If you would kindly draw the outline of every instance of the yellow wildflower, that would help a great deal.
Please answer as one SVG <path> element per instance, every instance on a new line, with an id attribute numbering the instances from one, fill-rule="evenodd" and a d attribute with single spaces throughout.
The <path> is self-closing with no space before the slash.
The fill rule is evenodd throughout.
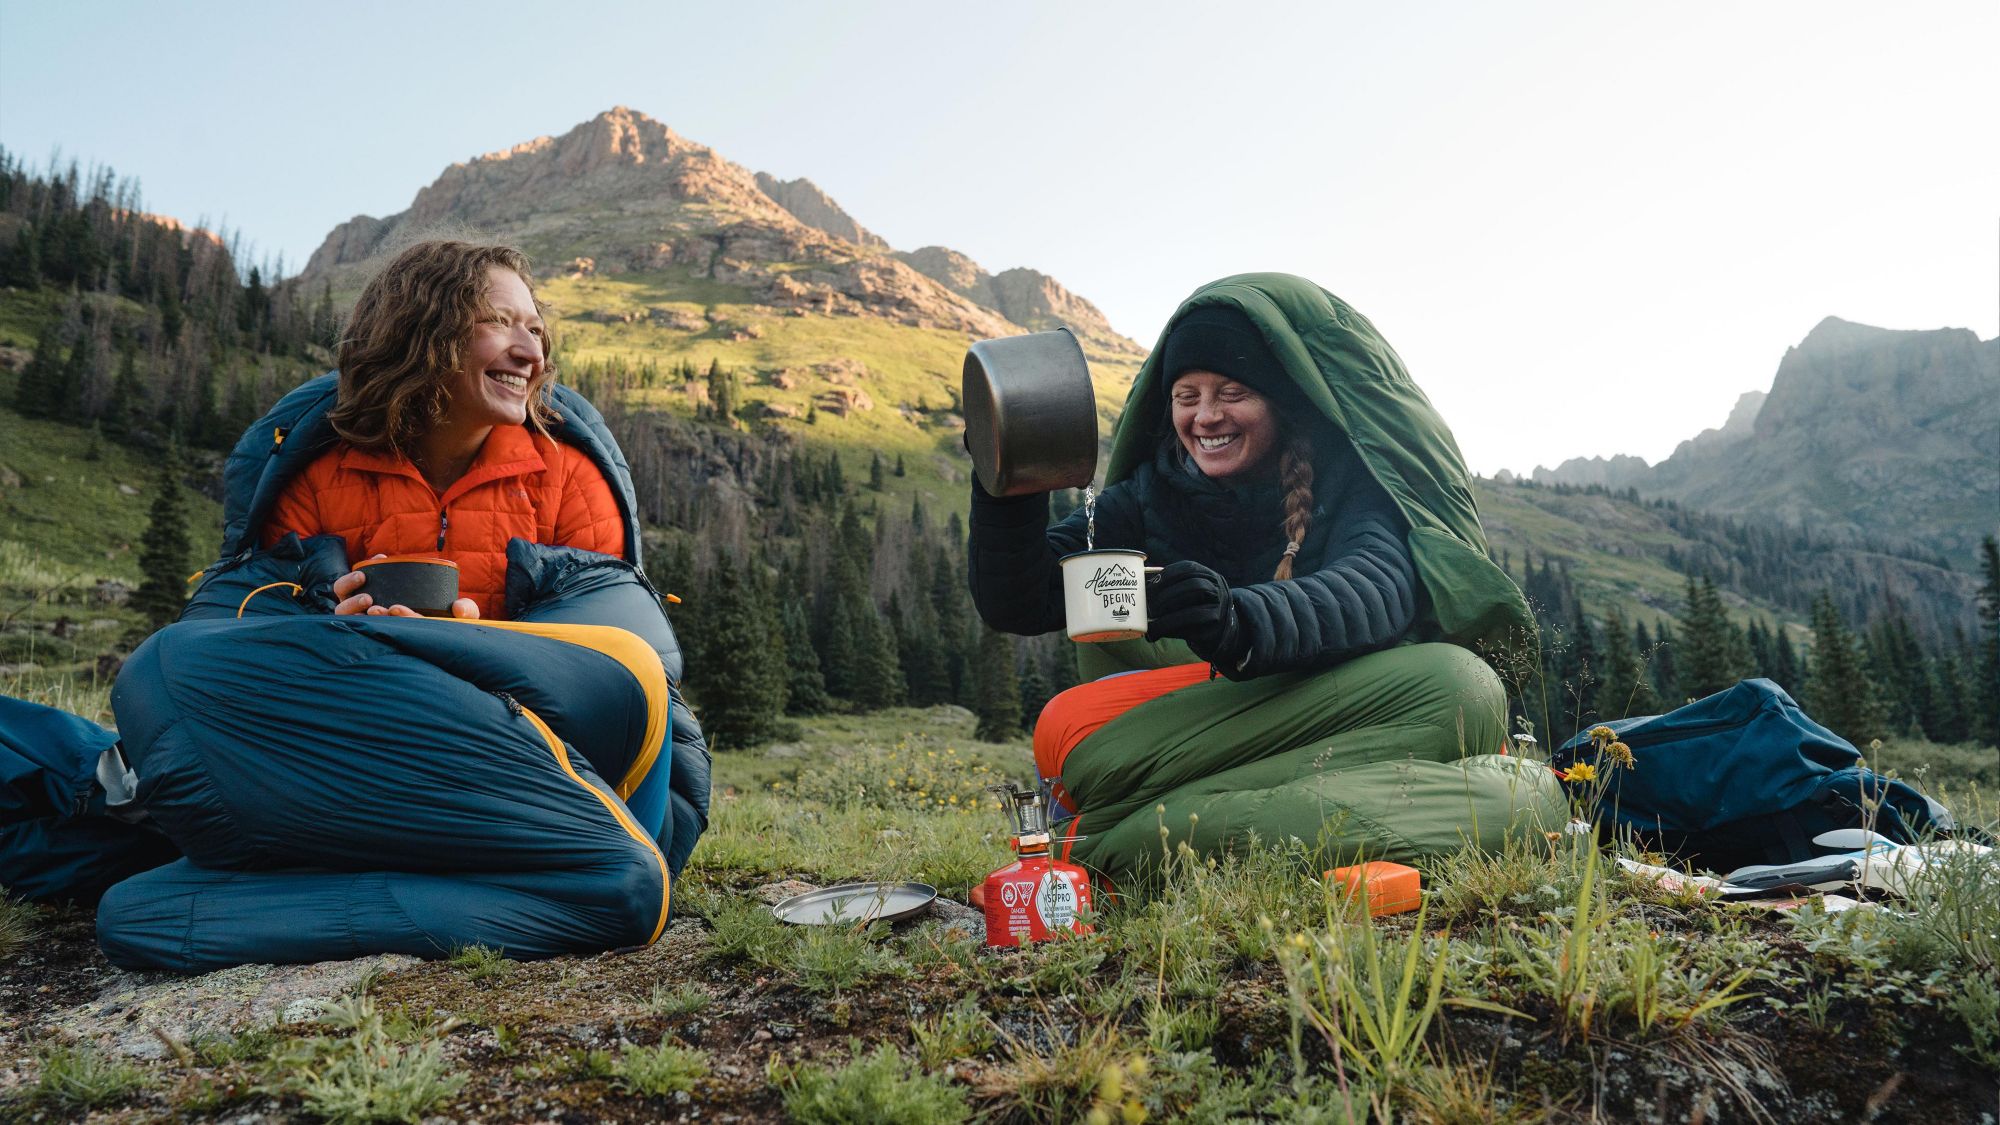
<path id="1" fill-rule="evenodd" d="M 1576 763 L 1564 775 L 1564 780 L 1571 782 L 1586 782 L 1596 779 L 1596 770 L 1594 766 L 1588 763 Z"/>
<path id="2" fill-rule="evenodd" d="M 1632 752 L 1627 744 L 1621 741 L 1612 741 L 1607 747 L 1605 753 L 1613 765 L 1629 769 L 1635 769 L 1636 765 Z"/>
<path id="3" fill-rule="evenodd" d="M 1588 736 L 1592 742 L 1607 743 L 1613 741 L 1616 737 L 1615 732 L 1607 726 L 1599 725 L 1591 729 Z"/>

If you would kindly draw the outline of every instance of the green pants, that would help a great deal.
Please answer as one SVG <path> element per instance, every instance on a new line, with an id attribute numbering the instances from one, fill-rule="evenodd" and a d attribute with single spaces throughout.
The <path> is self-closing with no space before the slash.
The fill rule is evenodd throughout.
<path id="1" fill-rule="evenodd" d="M 1122 884 L 1138 877 L 1184 840 L 1203 856 L 1244 848 L 1253 837 L 1269 842 L 1302 839 L 1328 864 L 1378 860 L 1405 862 L 1466 846 L 1497 847 L 1511 834 L 1558 829 L 1567 819 L 1566 799 L 1552 774 L 1540 763 L 1503 755 L 1508 724 L 1504 690 L 1492 670 L 1467 650 L 1448 644 L 1416 644 L 1374 653 L 1323 671 L 1280 674 L 1242 682 L 1210 678 L 1141 701 L 1085 736 L 1061 757 L 1061 781 L 1080 816 L 1081 839 L 1070 855 Z M 1092 699 L 1145 693 L 1136 676 L 1084 684 L 1050 704 L 1059 723 L 1065 707 L 1088 708 Z M 1137 675 L 1172 678 L 1173 669 Z"/>

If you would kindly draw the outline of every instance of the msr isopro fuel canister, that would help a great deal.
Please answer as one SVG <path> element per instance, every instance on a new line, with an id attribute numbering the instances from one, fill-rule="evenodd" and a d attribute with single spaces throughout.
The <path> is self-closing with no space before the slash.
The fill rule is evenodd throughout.
<path id="1" fill-rule="evenodd" d="M 1009 783 L 991 788 L 1009 804 L 1017 826 L 1011 841 L 1017 860 L 989 874 L 982 887 L 987 946 L 1014 947 L 1024 943 L 1048 940 L 1064 933 L 1089 933 L 1091 928 L 1077 920 L 1091 909 L 1091 893 L 1088 875 L 1081 867 L 1054 859 L 1042 793 Z"/>

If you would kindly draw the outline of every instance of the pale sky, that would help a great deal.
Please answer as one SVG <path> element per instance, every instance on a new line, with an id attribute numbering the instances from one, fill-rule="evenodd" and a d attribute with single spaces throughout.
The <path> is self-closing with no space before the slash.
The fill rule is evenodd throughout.
<path id="1" fill-rule="evenodd" d="M 1767 389 L 1782 353 L 1827 314 L 1886 327 L 2000 330 L 1999 3 L 1274 3 L 767 4 L 732 12 L 715 3 L 48 3 L 0 0 L 0 144 L 39 164 L 54 150 L 140 178 L 150 210 L 227 225 L 296 268 L 334 225 L 356 214 L 396 213 L 450 163 L 570 127 L 616 104 L 630 105 L 753 170 L 810 178 L 898 249 L 950 245 L 994 270 L 1031 265 L 1101 306 L 1117 329 L 1149 346 L 1176 302 L 1205 280 L 1249 269 L 1298 272 L 1337 292 L 1376 322 L 1446 417 L 1476 471 L 1523 470 L 1578 455 L 1634 453 L 1656 461 L 1687 436 L 1720 423 L 1741 391 Z"/>

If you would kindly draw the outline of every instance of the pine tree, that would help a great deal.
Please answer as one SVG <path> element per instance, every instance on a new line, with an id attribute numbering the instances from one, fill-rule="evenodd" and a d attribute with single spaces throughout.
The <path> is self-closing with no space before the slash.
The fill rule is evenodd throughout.
<path id="1" fill-rule="evenodd" d="M 935 619 L 926 596 L 919 596 L 907 603 L 897 594 L 891 600 L 889 620 L 896 634 L 897 648 L 905 684 L 906 700 L 911 706 L 927 706 L 947 700 L 947 694 L 944 690 L 943 667 L 938 655 L 935 632 Z M 928 576 L 929 563 L 922 550 L 924 544 L 919 539 L 913 544 L 910 573 Z"/>
<path id="2" fill-rule="evenodd" d="M 1680 642 L 1664 619 L 1659 623 L 1657 635 L 1651 647 L 1652 653 L 1650 661 L 1655 689 L 1661 700 L 1663 708 L 1670 710 L 1680 707 L 1689 697 L 1681 686 L 1680 671 Z M 1647 651 L 1642 637 L 1639 642 L 1642 654 Z"/>
<path id="3" fill-rule="evenodd" d="M 854 698 L 863 708 L 871 710 L 900 704 L 905 698 L 905 683 L 894 630 L 870 600 L 864 598 L 855 611 L 857 673 L 854 686 Z"/>
<path id="4" fill-rule="evenodd" d="M 1020 678 L 1019 688 L 1020 700 L 1021 730 L 1032 733 L 1043 709 L 1052 695 L 1042 668 L 1042 661 L 1030 650 L 1025 663 L 1025 672 Z"/>
<path id="5" fill-rule="evenodd" d="M 1680 668 L 1684 688 L 1690 695 L 1699 698 L 1727 689 L 1742 679 L 1748 662 L 1748 646 L 1741 633 L 1729 620 L 1713 580 L 1705 576 L 1698 582 L 1690 575 L 1687 580 L 1687 606 L 1683 621 L 1685 659 Z"/>
<path id="6" fill-rule="evenodd" d="M 797 601 L 788 599 L 780 616 L 784 638 L 788 681 L 786 710 L 791 715 L 814 715 L 824 713 L 829 704 L 818 656 L 811 644 L 809 623 L 803 606 Z"/>
<path id="7" fill-rule="evenodd" d="M 30 417 L 53 417 L 58 416 L 62 361 L 60 354 L 60 337 L 57 327 L 52 324 L 44 327 L 38 335 L 30 361 L 24 366 L 15 387 L 13 406 L 17 412 Z"/>
<path id="8" fill-rule="evenodd" d="M 931 591 L 932 606 L 936 617 L 939 658 L 945 671 L 943 688 L 949 701 L 969 706 L 975 703 L 973 665 L 978 644 L 977 624 L 965 586 L 951 550 L 940 550 L 934 555 Z"/>
<path id="9" fill-rule="evenodd" d="M 733 370 L 726 369 L 720 364 L 719 357 L 711 360 L 707 376 L 707 389 L 710 406 L 715 418 L 733 428 L 737 423 L 735 415 L 739 405 L 740 383 Z"/>
<path id="10" fill-rule="evenodd" d="M 852 599 L 841 595 L 837 589 L 829 593 L 827 621 L 821 643 L 818 648 L 825 685 L 829 694 L 842 699 L 854 700 L 857 688 L 858 632 L 851 610 Z"/>
<path id="11" fill-rule="evenodd" d="M 1963 667 L 1955 654 L 1946 652 L 1928 662 L 1927 673 L 1930 695 L 1934 702 L 1934 710 L 1925 723 L 1926 734 L 1937 742 L 1954 743 L 1969 741 L 1973 733 L 1973 704 L 1971 686 L 1967 683 Z"/>
<path id="12" fill-rule="evenodd" d="M 903 478 L 907 475 L 907 471 L 903 454 L 900 451 L 897 455 L 895 466 L 893 471 L 895 476 L 899 478 Z"/>
<path id="13" fill-rule="evenodd" d="M 667 609 L 669 624 L 682 651 L 685 665 L 691 668 L 699 665 L 702 653 L 701 638 L 702 595 L 696 588 L 697 579 L 691 540 L 682 535 L 664 552 L 654 554 L 645 568 L 647 578 L 662 595 L 673 595 L 681 600 Z"/>
<path id="14" fill-rule="evenodd" d="M 982 626 L 974 675 L 977 683 L 976 704 L 973 709 L 978 719 L 975 737 L 988 742 L 1006 741 L 1019 736 L 1021 722 L 1021 702 L 1015 668 L 1015 645 L 1012 637 Z"/>
<path id="15" fill-rule="evenodd" d="M 309 331 L 311 342 L 330 349 L 337 346 L 338 323 L 331 292 L 330 280 L 323 282 L 322 292 L 312 312 Z"/>
<path id="16" fill-rule="evenodd" d="M 1916 732 L 1928 734 L 1927 722 L 1934 708 L 1926 659 L 1906 619 L 1892 608 L 1888 614 L 1877 619 L 1869 629 L 1864 648 L 1869 676 L 1876 687 L 1887 727 L 1893 732 Z"/>
<path id="17" fill-rule="evenodd" d="M 72 423 L 83 422 L 84 392 L 91 375 L 93 345 L 86 328 L 74 341 L 49 396 L 51 418 Z"/>
<path id="18" fill-rule="evenodd" d="M 1605 623 L 1606 646 L 1603 676 L 1596 695 L 1595 710 L 1600 718 L 1608 720 L 1659 712 L 1659 702 L 1621 613 L 1614 607 L 1607 612 Z"/>
<path id="19" fill-rule="evenodd" d="M 1981 565 L 1984 581 L 1978 595 L 1980 627 L 1977 658 L 1977 738 L 1986 744 L 2000 746 L 2000 539 L 1988 534 L 1981 543 Z"/>
<path id="20" fill-rule="evenodd" d="M 30 290 L 38 288 L 43 281 L 39 240 L 33 233 L 33 224 L 23 224 L 17 231 L 15 242 L 5 260 L 4 269 L 0 269 L 0 284 Z"/>
<path id="21" fill-rule="evenodd" d="M 1750 657 L 1747 675 L 1769 678 L 1776 661 L 1771 634 L 1759 619 L 1753 618 L 1745 631 Z"/>
<path id="22" fill-rule="evenodd" d="M 1774 654 L 1774 667 L 1768 676 L 1796 700 L 1803 688 L 1803 669 L 1796 649 L 1790 639 L 1787 627 L 1781 623 L 1775 627 Z"/>
<path id="23" fill-rule="evenodd" d="M 180 484 L 181 461 L 178 449 L 170 447 L 158 466 L 148 524 L 141 541 L 140 565 L 144 579 L 130 602 L 157 628 L 176 620 L 185 602 L 191 546 L 186 507 Z"/>
<path id="24" fill-rule="evenodd" d="M 104 422 L 107 430 L 114 436 L 123 436 L 129 433 L 142 411 L 145 390 L 137 369 L 137 348 L 129 345 L 121 350 L 118 369 L 105 408 Z"/>
<path id="25" fill-rule="evenodd" d="M 785 712 L 788 671 L 783 628 L 772 597 L 755 579 L 746 580 L 735 566 L 724 563 L 713 568 L 706 610 L 708 619 L 699 668 L 690 668 L 689 686 L 698 693 L 700 719 L 711 749 L 749 747 L 771 739 L 778 731 L 777 719 Z"/>
<path id="26" fill-rule="evenodd" d="M 1568 644 L 1559 653 L 1559 679 L 1565 685 L 1566 707 L 1574 709 L 1578 727 L 1588 725 L 1589 717 L 1604 672 L 1592 626 L 1583 613 L 1581 603 L 1574 598 L 1572 586 L 1569 601 L 1571 611 L 1566 630 Z"/>
<path id="27" fill-rule="evenodd" d="M 875 451 L 872 455 L 870 466 L 868 488 L 876 492 L 882 492 L 886 486 L 886 476 L 887 470 L 883 459 L 879 451 Z"/>
<path id="28" fill-rule="evenodd" d="M 1813 667 L 1806 686 L 1806 709 L 1822 724 L 1858 746 L 1883 735 L 1882 714 L 1866 671 L 1859 642 L 1846 625 L 1829 592 L 1822 592 L 1813 611 L 1815 638 Z"/>

